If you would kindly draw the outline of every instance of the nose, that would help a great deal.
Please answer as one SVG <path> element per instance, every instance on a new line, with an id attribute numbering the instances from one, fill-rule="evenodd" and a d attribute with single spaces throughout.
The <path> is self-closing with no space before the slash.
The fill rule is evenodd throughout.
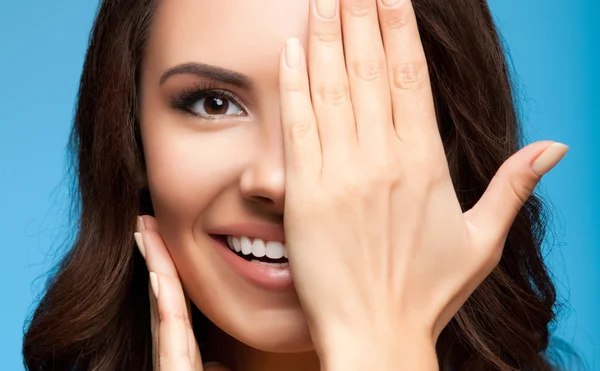
<path id="1" fill-rule="evenodd" d="M 272 213 L 283 214 L 285 193 L 285 174 L 283 145 L 280 130 L 273 130 L 262 138 L 258 143 L 260 143 L 260 147 L 255 154 L 244 170 L 240 179 L 240 187 L 243 197 L 268 212 Z"/>

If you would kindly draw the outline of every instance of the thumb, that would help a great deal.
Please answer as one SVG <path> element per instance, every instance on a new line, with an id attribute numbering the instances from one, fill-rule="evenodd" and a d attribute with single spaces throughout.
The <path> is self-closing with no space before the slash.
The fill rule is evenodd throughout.
<path id="1" fill-rule="evenodd" d="M 465 220 L 480 233 L 484 233 L 486 237 L 479 235 L 489 241 L 490 237 L 496 241 L 505 239 L 517 215 L 537 185 L 543 175 L 550 171 L 564 156 L 569 149 L 565 144 L 549 141 L 544 141 L 531 144 L 523 148 L 508 159 L 500 168 L 490 183 L 486 191 L 477 204 L 470 210 L 465 213 Z"/>

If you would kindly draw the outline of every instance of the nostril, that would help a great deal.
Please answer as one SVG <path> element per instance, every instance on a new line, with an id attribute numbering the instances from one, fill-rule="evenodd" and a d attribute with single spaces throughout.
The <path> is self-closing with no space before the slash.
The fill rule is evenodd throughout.
<path id="1" fill-rule="evenodd" d="M 270 198 L 262 196 L 254 196 L 253 199 L 257 202 L 266 204 L 270 205 L 275 204 L 274 200 L 273 200 Z"/>

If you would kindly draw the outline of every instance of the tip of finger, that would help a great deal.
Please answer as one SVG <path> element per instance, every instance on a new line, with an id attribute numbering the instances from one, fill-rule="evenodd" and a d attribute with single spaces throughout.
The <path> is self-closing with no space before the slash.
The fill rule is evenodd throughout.
<path id="1" fill-rule="evenodd" d="M 153 216 L 147 215 L 142 215 L 137 219 L 139 220 L 138 225 L 142 224 L 141 225 L 144 229 L 157 231 L 158 229 L 158 224 L 156 220 Z"/>

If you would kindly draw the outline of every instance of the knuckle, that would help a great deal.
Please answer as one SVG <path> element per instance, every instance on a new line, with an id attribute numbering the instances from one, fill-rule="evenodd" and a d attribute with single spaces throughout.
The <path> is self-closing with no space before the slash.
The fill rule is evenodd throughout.
<path id="1" fill-rule="evenodd" d="M 374 194 L 378 194 L 382 191 L 389 190 L 398 184 L 399 180 L 399 171 L 390 166 L 388 162 L 383 161 L 373 164 L 361 174 L 353 177 L 348 177 L 344 180 L 340 182 L 336 182 L 331 188 L 329 200 L 337 210 L 343 209 L 344 205 L 350 207 L 354 204 L 356 200 L 363 200 L 372 198 Z"/>
<path id="2" fill-rule="evenodd" d="M 161 309 L 159 306 L 159 318 L 161 322 L 166 323 L 171 323 L 179 321 L 183 321 L 185 320 L 185 316 L 183 312 L 183 311 L 171 308 L 169 308 Z"/>
<path id="3" fill-rule="evenodd" d="M 419 60 L 417 61 L 403 62 L 394 67 L 393 72 L 393 85 L 395 89 L 402 91 L 419 91 L 427 85 L 428 72 L 427 71 L 427 64 L 425 60 Z"/>
<path id="4" fill-rule="evenodd" d="M 388 160 L 382 160 L 375 163 L 371 168 L 369 179 L 369 181 L 372 187 L 379 187 L 384 186 L 386 187 L 396 185 L 400 180 L 400 167 L 395 162 Z"/>
<path id="5" fill-rule="evenodd" d="M 307 88 L 304 83 L 296 79 L 290 79 L 286 81 L 285 81 L 283 85 L 283 89 L 287 92 L 294 93 L 302 93 L 307 91 Z"/>
<path id="6" fill-rule="evenodd" d="M 341 42 L 341 32 L 338 30 L 319 30 L 314 32 L 314 36 L 316 40 L 322 43 L 328 44 L 337 42 Z"/>
<path id="7" fill-rule="evenodd" d="M 389 150 L 387 146 L 381 145 L 382 149 L 373 151 L 373 155 L 370 158 L 367 167 L 369 169 L 369 173 L 373 175 L 374 177 L 384 179 L 390 179 L 392 174 L 397 170 L 398 170 L 401 164 L 400 160 L 400 156 L 393 150 Z"/>
<path id="8" fill-rule="evenodd" d="M 318 192 L 314 194 L 312 198 L 316 207 L 323 210 L 331 210 L 333 209 L 341 211 L 345 209 L 354 200 L 358 200 L 366 191 L 368 184 L 365 180 L 365 176 L 360 176 L 356 175 L 352 172 L 341 174 L 329 174 L 324 180 L 323 192 Z"/>
<path id="9" fill-rule="evenodd" d="M 169 351 L 162 349 L 159 350 L 159 361 L 160 369 L 163 369 L 170 364 L 178 362 L 177 360 L 187 361 L 191 358 L 186 346 L 176 351 L 171 350 Z"/>
<path id="10" fill-rule="evenodd" d="M 432 170 L 428 174 L 426 177 L 427 183 L 430 187 L 430 188 L 434 188 L 445 183 L 449 181 L 451 182 L 451 178 L 448 173 L 443 167 L 439 166 L 434 166 Z"/>
<path id="11" fill-rule="evenodd" d="M 432 165 L 430 162 L 428 165 L 424 165 L 418 169 L 423 172 L 423 176 L 424 182 L 429 188 L 433 188 L 444 183 L 449 180 L 448 172 L 442 166 Z"/>
<path id="12" fill-rule="evenodd" d="M 510 189 L 520 204 L 525 204 L 531 193 L 533 192 L 534 188 L 531 181 L 518 178 L 517 179 L 513 179 L 509 181 L 509 185 Z"/>
<path id="13" fill-rule="evenodd" d="M 389 9 L 383 17 L 383 27 L 394 30 L 402 29 L 409 25 L 411 22 L 412 17 L 410 15 L 410 7 L 408 7 L 408 2 L 405 2 L 404 6 L 400 6 L 399 8 Z"/>
<path id="14" fill-rule="evenodd" d="M 411 158 L 410 173 L 418 174 L 421 182 L 428 186 L 434 186 L 443 183 L 448 180 L 449 172 L 447 165 L 443 162 L 439 160 L 434 151 L 426 151 L 423 150 L 419 151 L 415 151 Z"/>
<path id="15" fill-rule="evenodd" d="M 322 104 L 329 106 L 338 106 L 348 102 L 349 98 L 349 89 L 347 85 L 340 83 L 335 84 L 330 84 L 322 85 L 318 90 L 318 97 Z"/>
<path id="16" fill-rule="evenodd" d="M 348 179 L 339 186 L 335 187 L 332 191 L 333 195 L 330 199 L 337 205 L 343 204 L 345 205 L 348 201 L 358 199 L 367 194 L 367 182 L 363 181 L 359 181 L 355 179 Z"/>
<path id="17" fill-rule="evenodd" d="M 373 15 L 376 9 L 374 5 L 376 4 L 372 1 L 364 0 L 355 0 L 348 3 L 346 2 L 341 2 L 345 5 L 343 8 L 348 14 L 354 17 L 365 17 Z"/>
<path id="18" fill-rule="evenodd" d="M 373 81 L 378 80 L 384 77 L 385 73 L 385 62 L 382 60 L 376 60 L 374 61 L 358 61 L 353 64 L 352 70 L 355 76 L 363 80 L 368 81 Z"/>
<path id="19" fill-rule="evenodd" d="M 411 158 L 411 164 L 414 171 L 428 171 L 432 169 L 433 161 L 432 155 L 430 151 L 417 149 L 413 151 Z"/>
<path id="20" fill-rule="evenodd" d="M 314 125 L 312 125 L 311 121 L 307 119 L 296 119 L 288 122 L 290 139 L 292 140 L 299 139 L 303 139 L 307 137 L 311 134 L 314 129 Z"/>
<path id="21" fill-rule="evenodd" d="M 158 356 L 159 364 L 163 367 L 176 363 L 189 362 L 190 358 L 190 354 L 188 346 L 173 346 L 170 344 L 159 344 L 158 351 Z"/>

